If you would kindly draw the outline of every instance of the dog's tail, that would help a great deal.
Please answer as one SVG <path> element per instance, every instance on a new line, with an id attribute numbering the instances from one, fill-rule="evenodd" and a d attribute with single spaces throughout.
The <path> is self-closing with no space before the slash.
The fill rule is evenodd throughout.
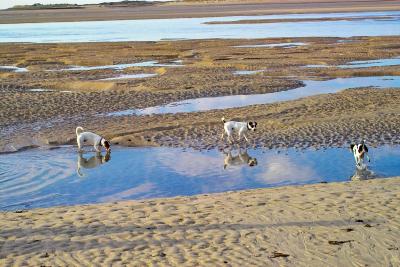
<path id="1" fill-rule="evenodd" d="M 78 135 L 84 131 L 84 129 L 83 128 L 79 126 L 79 127 L 76 128 L 76 135 Z"/>
<path id="2" fill-rule="evenodd" d="M 226 121 L 224 117 L 222 117 L 221 120 L 225 125 Z"/>

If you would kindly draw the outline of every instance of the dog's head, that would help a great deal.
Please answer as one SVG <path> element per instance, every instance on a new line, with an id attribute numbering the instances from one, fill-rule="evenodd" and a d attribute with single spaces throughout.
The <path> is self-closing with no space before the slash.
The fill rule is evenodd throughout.
<path id="1" fill-rule="evenodd" d="M 110 153 L 111 149 L 109 141 L 105 140 L 107 139 L 103 139 L 101 140 L 101 144 L 107 151 L 108 153 L 109 151 Z"/>
<path id="2" fill-rule="evenodd" d="M 257 123 L 258 122 L 248 122 L 247 125 L 248 130 L 252 131 L 256 131 Z"/>
<path id="3" fill-rule="evenodd" d="M 258 163 L 256 158 L 249 158 L 247 163 L 248 165 L 248 166 L 252 167 L 257 165 Z"/>

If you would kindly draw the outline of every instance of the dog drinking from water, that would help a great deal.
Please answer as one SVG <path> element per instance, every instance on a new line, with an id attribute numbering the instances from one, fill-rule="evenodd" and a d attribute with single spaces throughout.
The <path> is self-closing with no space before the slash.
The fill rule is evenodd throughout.
<path id="1" fill-rule="evenodd" d="M 98 152 L 101 152 L 101 147 L 104 147 L 108 153 L 111 151 L 110 144 L 106 139 L 94 133 L 86 131 L 86 133 L 82 127 L 77 127 L 76 130 L 77 139 L 77 143 L 79 151 L 82 151 L 82 147 L 85 145 L 93 145 L 94 149 Z"/>
<path id="2" fill-rule="evenodd" d="M 257 123 L 258 122 L 246 122 L 230 121 L 226 121 L 224 117 L 221 119 L 224 125 L 224 131 L 221 136 L 221 139 L 224 139 L 225 135 L 226 134 L 230 142 L 233 143 L 233 134 L 236 133 L 238 134 L 238 141 L 239 141 L 244 137 L 247 142 L 249 142 L 248 137 L 247 139 L 246 133 L 250 131 L 256 131 Z"/>

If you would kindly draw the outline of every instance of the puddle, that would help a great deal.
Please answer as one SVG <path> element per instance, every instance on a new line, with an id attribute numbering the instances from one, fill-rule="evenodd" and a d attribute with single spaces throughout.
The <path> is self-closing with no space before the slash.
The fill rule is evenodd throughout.
<path id="1" fill-rule="evenodd" d="M 387 177 L 400 175 L 400 146 L 385 146 L 378 148 L 370 148 L 371 163 L 364 173 L 356 169 L 352 153 L 347 148 L 333 148 L 325 150 L 306 150 L 298 151 L 292 150 L 237 150 L 222 152 L 215 150 L 199 152 L 190 150 L 185 152 L 178 148 L 120 148 L 114 147 L 110 157 L 93 153 L 78 154 L 73 146 L 49 150 L 36 149 L 12 154 L 0 155 L 0 210 L 30 209 L 30 208 L 117 201 L 121 200 L 179 196 L 258 188 L 340 181 L 358 180 L 364 177 Z"/>
<path id="2" fill-rule="evenodd" d="M 336 67 L 344 69 L 355 68 L 361 68 L 374 67 L 393 66 L 400 65 L 400 57 L 395 57 L 397 58 L 383 59 L 372 60 L 358 61 L 353 61 L 343 65 L 339 65 Z"/>
<path id="3" fill-rule="evenodd" d="M 250 75 L 260 73 L 266 70 L 258 70 L 248 71 L 244 70 L 242 71 L 233 71 L 233 74 L 236 75 Z"/>
<path id="4" fill-rule="evenodd" d="M 126 20 L 106 21 L 92 21 L 70 22 L 6 24 L 0 25 L 0 42 L 23 42 L 46 43 L 75 42 L 98 42 L 149 41 L 195 39 L 211 39 L 218 38 L 235 39 L 277 38 L 308 37 L 335 37 L 346 38 L 356 36 L 387 36 L 400 35 L 400 22 L 399 18 L 400 12 L 396 11 L 389 11 L 385 12 L 362 12 L 311 14 L 297 14 L 254 16 L 247 16 L 196 18 Z M 259 20 L 266 19 L 343 18 L 368 17 L 370 19 L 359 20 L 322 21 L 306 22 L 280 22 L 268 24 L 219 24 L 209 25 L 204 23 L 215 21 Z M 392 16 L 393 19 L 383 21 L 382 17 Z"/>
<path id="5" fill-rule="evenodd" d="M 94 66 L 72 66 L 74 67 L 58 70 L 61 71 L 82 71 L 99 70 L 110 69 L 117 70 L 121 70 L 132 67 L 179 67 L 183 66 L 181 60 L 175 60 L 177 61 L 173 61 L 170 63 L 160 63 L 157 61 L 149 61 L 133 63 L 119 64 L 112 65 Z"/>
<path id="6" fill-rule="evenodd" d="M 71 93 L 74 91 L 64 90 L 60 90 L 62 91 L 50 89 L 39 88 L 35 88 L 37 89 L 29 89 L 25 91 L 32 92 L 40 93 L 47 92 L 56 92 L 67 93 Z"/>
<path id="7" fill-rule="evenodd" d="M 307 65 L 303 67 L 310 68 L 327 68 L 332 66 L 319 64 L 315 64 L 313 65 Z"/>
<path id="8" fill-rule="evenodd" d="M 291 43 L 285 43 L 267 44 L 249 45 L 243 45 L 235 46 L 233 47 L 240 48 L 254 48 L 267 47 L 272 48 L 276 47 L 291 48 L 295 47 L 302 46 L 306 45 L 306 43 L 298 42 L 295 42 Z"/>
<path id="9" fill-rule="evenodd" d="M 377 77 L 367 77 L 345 78 L 340 78 L 324 81 L 313 81 L 309 80 L 303 81 L 305 86 L 290 90 L 264 94 L 244 95 L 238 95 L 215 97 L 210 97 L 191 99 L 172 103 L 162 106 L 149 107 L 144 109 L 132 109 L 102 114 L 99 116 L 115 116 L 142 115 L 189 112 L 195 112 L 219 109 L 235 108 L 259 104 L 267 104 L 276 102 L 293 100 L 301 98 L 320 94 L 335 93 L 342 90 L 361 87 L 376 87 L 381 88 L 400 87 L 400 76 L 381 76 Z"/>
<path id="10" fill-rule="evenodd" d="M 10 71 L 15 72 L 28 72 L 28 69 L 26 68 L 22 68 L 14 66 L 0 66 L 0 70 Z"/>
<path id="11" fill-rule="evenodd" d="M 157 76 L 157 74 L 154 74 L 143 73 L 139 74 L 125 74 L 114 77 L 102 79 L 99 80 L 112 80 L 129 79 L 133 79 L 148 78 Z"/>

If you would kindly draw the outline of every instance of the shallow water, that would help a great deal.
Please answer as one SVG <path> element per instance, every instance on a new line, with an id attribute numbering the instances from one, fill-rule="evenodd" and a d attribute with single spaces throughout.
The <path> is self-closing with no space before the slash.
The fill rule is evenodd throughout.
<path id="1" fill-rule="evenodd" d="M 395 57 L 397 58 L 383 59 L 371 60 L 357 61 L 353 61 L 346 64 L 336 66 L 339 68 L 347 69 L 350 68 L 361 68 L 374 67 L 393 66 L 400 65 L 400 57 Z"/>
<path id="2" fill-rule="evenodd" d="M 251 105 L 273 103 L 283 101 L 287 101 L 320 94 L 334 93 L 346 89 L 361 87 L 377 87 L 381 88 L 400 87 L 400 76 L 380 76 L 378 77 L 367 77 L 345 78 L 340 78 L 324 81 L 303 81 L 305 86 L 290 90 L 264 94 L 244 95 L 238 95 L 215 97 L 210 97 L 191 99 L 172 103 L 162 106 L 149 107 L 144 109 L 133 109 L 107 113 L 106 116 L 146 115 L 153 114 L 175 113 L 190 112 L 196 112 L 217 109 L 222 109 L 247 106 Z M 102 116 L 105 114 L 99 114 Z"/>
<path id="3" fill-rule="evenodd" d="M 0 66 L 0 70 L 10 71 L 17 72 L 28 72 L 28 69 L 27 68 L 23 68 L 14 66 Z M 1 40 L 1 36 L 0 38 Z"/>
<path id="4" fill-rule="evenodd" d="M 250 75 L 262 72 L 265 70 L 255 70 L 249 71 L 243 70 L 241 71 L 233 71 L 233 74 L 236 75 Z"/>
<path id="5" fill-rule="evenodd" d="M 233 47 L 240 48 L 251 48 L 268 47 L 272 48 L 274 47 L 278 47 L 291 48 L 295 47 L 302 46 L 306 45 L 306 43 L 298 42 L 295 42 L 291 43 L 282 43 L 270 44 L 266 44 L 248 45 L 243 45 L 235 46 Z"/>
<path id="6" fill-rule="evenodd" d="M 129 79 L 133 79 L 148 78 L 157 76 L 157 74 L 151 73 L 142 73 L 138 74 L 125 74 L 114 77 L 113 77 L 102 79 L 99 80 L 112 80 Z"/>
<path id="7" fill-rule="evenodd" d="M 137 199 L 199 194 L 237 190 L 325 182 L 357 180 L 364 177 L 386 177 L 400 175 L 400 146 L 375 148 L 370 148 L 371 161 L 367 170 L 361 171 L 355 168 L 353 156 L 349 149 L 341 148 L 333 148 L 325 150 L 309 150 L 296 151 L 292 149 L 286 150 L 240 150 L 232 150 L 230 159 L 228 151 L 222 152 L 216 150 L 206 151 L 186 151 L 176 148 L 114 148 L 108 161 L 104 154 L 97 157 L 95 153 L 86 153 L 81 156 L 77 153 L 75 148 L 67 147 L 50 150 L 32 150 L 11 154 L 0 155 L 0 210 L 10 210 L 76 204 L 106 202 L 129 199 Z M 250 167 L 248 162 L 252 162 L 255 166 Z M 77 170 L 78 165 L 82 166 Z"/>
<path id="8" fill-rule="evenodd" d="M 387 12 L 367 12 L 345 13 L 315 14 L 298 14 L 255 16 L 244 16 L 209 18 L 152 19 L 136 20 L 100 21 L 40 23 L 6 24 L 0 25 L 0 42 L 33 42 L 46 43 L 69 42 L 105 42 L 128 41 L 148 41 L 219 38 L 245 38 L 249 39 L 260 38 L 295 37 L 341 37 L 364 36 L 387 36 L 400 34 L 400 22 L 399 18 L 400 12 L 395 11 Z M 361 16 L 370 17 L 374 15 L 377 19 L 330 21 L 300 22 L 284 22 L 264 24 L 218 24 L 210 25 L 204 23 L 212 21 L 227 21 L 269 19 L 322 18 L 330 18 L 334 17 L 347 18 Z M 393 16 L 393 19 L 378 19 L 382 16 Z"/>
<path id="9" fill-rule="evenodd" d="M 184 66 L 180 64 L 183 62 L 181 60 L 177 60 L 170 63 L 160 63 L 157 61 L 147 61 L 134 63 L 118 64 L 111 65 L 93 66 L 74 66 L 69 68 L 63 69 L 60 70 L 62 71 L 82 71 L 97 70 L 112 69 L 117 70 L 121 70 L 132 67 L 175 67 Z"/>

